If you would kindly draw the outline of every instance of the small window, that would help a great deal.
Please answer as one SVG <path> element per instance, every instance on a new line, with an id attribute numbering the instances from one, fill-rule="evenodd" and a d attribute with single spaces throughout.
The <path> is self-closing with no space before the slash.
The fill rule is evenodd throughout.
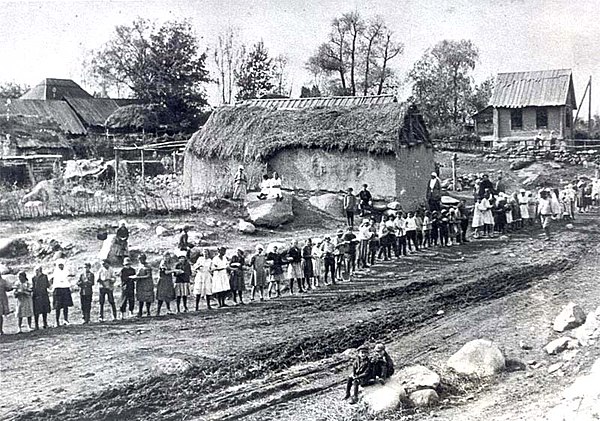
<path id="1" fill-rule="evenodd" d="M 547 128 L 548 126 L 548 112 L 546 108 L 539 108 L 537 109 L 536 110 L 536 125 L 538 129 L 543 128 Z"/>
<path id="2" fill-rule="evenodd" d="M 520 109 L 511 109 L 511 129 L 513 130 L 518 129 L 522 129 L 523 127 L 522 110 Z"/>

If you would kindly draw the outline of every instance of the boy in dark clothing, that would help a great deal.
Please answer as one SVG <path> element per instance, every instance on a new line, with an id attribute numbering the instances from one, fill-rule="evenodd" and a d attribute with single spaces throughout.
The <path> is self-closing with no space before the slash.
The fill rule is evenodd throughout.
<path id="1" fill-rule="evenodd" d="M 443 210 L 441 213 L 441 217 L 439 220 L 439 224 L 438 226 L 439 230 L 440 246 L 449 246 L 449 226 L 450 222 L 449 220 L 447 211 Z"/>
<path id="2" fill-rule="evenodd" d="M 373 378 L 378 381 L 382 384 L 384 384 L 386 380 L 394 374 L 394 365 L 393 361 L 385 349 L 385 346 L 380 343 L 375 346 L 375 354 L 371 361 L 372 365 L 373 374 Z"/>
<path id="3" fill-rule="evenodd" d="M 131 267 L 131 260 L 128 258 L 124 258 L 124 266 L 122 269 L 120 274 L 122 291 L 122 297 L 121 302 L 120 311 L 122 315 L 122 319 L 124 319 L 127 308 L 129 308 L 129 312 L 131 316 L 134 309 L 135 303 L 135 280 L 131 277 L 135 275 L 136 273 L 135 269 Z"/>
<path id="4" fill-rule="evenodd" d="M 373 382 L 372 364 L 369 358 L 368 349 L 364 344 L 358 349 L 358 353 L 356 359 L 353 364 L 353 373 L 347 380 L 345 400 L 351 398 L 350 403 L 356 403 L 358 399 L 358 390 L 359 386 L 365 386 Z M 350 394 L 353 389 L 353 395 Z"/>
<path id="5" fill-rule="evenodd" d="M 93 287 L 95 283 L 95 279 L 94 275 L 91 271 L 91 263 L 85 263 L 85 272 L 81 274 L 77 284 L 80 289 L 80 294 L 81 306 L 84 322 L 86 324 L 90 323 L 90 317 L 93 293 Z"/>
<path id="6" fill-rule="evenodd" d="M 360 215 L 361 217 L 365 215 L 365 211 L 370 211 L 372 207 L 372 196 L 370 192 L 368 190 L 368 185 L 364 183 L 363 188 L 364 189 L 359 192 L 359 197 L 360 201 L 359 206 L 361 212 Z"/>
<path id="7" fill-rule="evenodd" d="M 440 220 L 437 211 L 433 211 L 435 212 L 432 212 L 431 221 L 431 231 L 430 236 L 431 240 L 431 244 L 436 246 L 438 245 L 439 231 Z"/>

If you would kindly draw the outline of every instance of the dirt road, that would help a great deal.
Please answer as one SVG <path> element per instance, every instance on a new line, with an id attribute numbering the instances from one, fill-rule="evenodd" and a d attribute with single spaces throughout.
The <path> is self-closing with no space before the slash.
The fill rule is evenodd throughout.
<path id="1" fill-rule="evenodd" d="M 29 420 L 124 419 L 237 419 L 256 415 L 262 419 L 293 419 L 286 407 L 291 402 L 301 403 L 304 396 L 327 395 L 327 391 L 342 381 L 349 363 L 342 352 L 367 340 L 393 341 L 398 338 L 411 338 L 411 348 L 398 350 L 398 359 L 411 361 L 436 351 L 430 340 L 422 340 L 442 319 L 469 314 L 468 309 L 482 307 L 524 290 L 548 277 L 572 268 L 598 238 L 596 227 L 582 220 L 559 241 L 543 242 L 537 231 L 516 233 L 509 239 L 482 240 L 462 246 L 424 251 L 399 260 L 380 264 L 350 282 L 297 296 L 225 309 L 158 318 L 113 322 L 88 326 L 73 326 L 27 335 L 3 337 L 0 341 L 2 360 L 2 382 L 11 386 L 3 391 L 0 418 Z"/>

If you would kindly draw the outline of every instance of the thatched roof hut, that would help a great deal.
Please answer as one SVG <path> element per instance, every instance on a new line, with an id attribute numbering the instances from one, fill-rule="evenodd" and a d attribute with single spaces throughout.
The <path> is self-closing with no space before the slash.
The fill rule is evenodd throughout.
<path id="1" fill-rule="evenodd" d="M 266 161 L 281 150 L 295 148 L 334 150 L 342 152 L 347 150 L 366 152 L 376 155 L 395 154 L 398 147 L 405 145 L 430 144 L 429 136 L 422 118 L 415 107 L 398 103 L 389 103 L 381 105 L 344 107 L 339 106 L 295 109 L 269 109 L 258 106 L 244 105 L 232 107 L 223 107 L 215 111 L 201 130 L 195 133 L 188 144 L 189 151 L 202 158 L 234 158 L 240 161 Z"/>
<path id="2" fill-rule="evenodd" d="M 384 197 L 403 197 L 410 206 L 419 203 L 424 194 L 429 175 L 433 168 L 433 153 L 427 129 L 417 107 L 392 101 L 388 96 L 374 97 L 348 97 L 259 100 L 234 106 L 223 107 L 213 112 L 206 124 L 193 135 L 186 148 L 184 166 L 184 183 L 190 193 L 225 193 L 231 188 L 236 170 L 241 163 L 245 166 L 251 188 L 256 188 L 265 172 L 277 171 L 284 181 L 283 187 L 293 190 L 338 192 L 352 186 L 358 191 L 364 182 L 370 185 L 374 195 Z"/>

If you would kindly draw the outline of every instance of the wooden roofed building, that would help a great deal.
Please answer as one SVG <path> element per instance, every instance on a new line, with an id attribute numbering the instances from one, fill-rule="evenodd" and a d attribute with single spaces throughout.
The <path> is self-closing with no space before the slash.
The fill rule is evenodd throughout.
<path id="1" fill-rule="evenodd" d="M 506 73 L 497 74 L 494 90 L 488 106 L 473 116 L 476 124 L 476 132 L 485 140 L 489 139 L 493 140 L 495 145 L 506 143 L 533 140 L 537 138 L 550 141 L 569 139 L 573 137 L 573 111 L 577 108 L 572 77 L 572 71 L 568 69 Z"/>
<path id="2" fill-rule="evenodd" d="M 282 176 L 284 188 L 294 190 L 338 192 L 352 186 L 357 192 L 365 182 L 375 196 L 390 198 L 398 197 L 407 207 L 423 202 L 429 175 L 434 168 L 433 151 L 425 123 L 416 106 L 398 102 L 392 95 L 381 96 L 250 100 L 235 106 L 225 106 L 216 110 L 202 128 L 191 137 L 184 154 L 184 182 L 189 194 L 226 191 L 231 188 L 237 167 L 243 163 L 250 179 L 250 188 L 257 189 L 264 173 L 276 171 Z"/>

